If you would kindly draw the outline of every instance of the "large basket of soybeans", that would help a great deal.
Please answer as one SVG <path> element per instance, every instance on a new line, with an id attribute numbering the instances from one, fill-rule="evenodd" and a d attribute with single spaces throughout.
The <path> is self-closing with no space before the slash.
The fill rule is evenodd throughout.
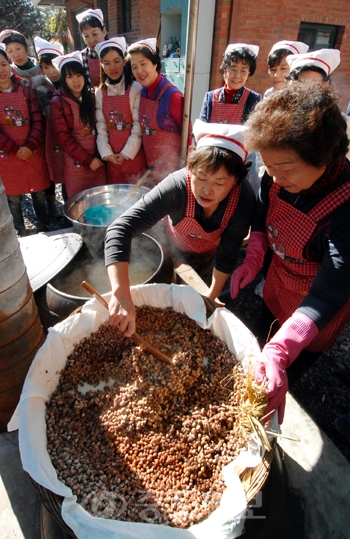
<path id="1" fill-rule="evenodd" d="M 81 310 L 49 330 L 47 338 L 35 359 L 25 382 L 20 402 L 9 426 L 10 431 L 18 427 L 22 466 L 38 485 L 43 501 L 65 530 L 77 539 L 152 538 L 176 538 L 237 537 L 242 533 L 247 503 L 261 488 L 268 475 L 274 452 L 260 424 L 266 397 L 263 389 L 257 389 L 251 377 L 252 366 L 260 351 L 254 336 L 233 314 L 224 308 L 212 309 L 210 318 L 203 298 L 189 286 L 152 284 L 133 287 L 132 294 L 137 310 L 137 330 L 146 341 L 171 357 L 170 365 L 142 350 L 132 338 L 127 338 L 108 323 L 108 311 L 95 300 L 88 301 Z"/>

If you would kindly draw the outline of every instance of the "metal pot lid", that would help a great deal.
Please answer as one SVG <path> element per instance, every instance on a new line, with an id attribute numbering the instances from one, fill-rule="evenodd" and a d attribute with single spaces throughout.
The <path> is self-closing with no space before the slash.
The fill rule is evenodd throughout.
<path id="1" fill-rule="evenodd" d="M 74 257 L 81 248 L 83 244 L 83 239 L 79 234 L 71 232 L 62 233 L 63 230 L 19 238 L 20 246 L 22 254 L 31 286 L 34 292 L 46 284 L 66 266 Z"/>

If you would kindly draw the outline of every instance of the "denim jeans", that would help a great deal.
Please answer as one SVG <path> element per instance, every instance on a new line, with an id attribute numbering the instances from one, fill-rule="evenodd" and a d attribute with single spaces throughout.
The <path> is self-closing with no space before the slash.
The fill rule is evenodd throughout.
<path id="1" fill-rule="evenodd" d="M 44 191 L 40 191 L 31 193 L 32 201 L 36 216 L 36 224 L 39 231 L 43 231 L 48 221 L 48 214 L 46 204 L 46 199 Z M 23 233 L 25 230 L 25 226 L 21 207 L 22 195 L 15 195 L 7 197 L 9 208 L 13 218 L 15 228 L 19 234 Z"/>

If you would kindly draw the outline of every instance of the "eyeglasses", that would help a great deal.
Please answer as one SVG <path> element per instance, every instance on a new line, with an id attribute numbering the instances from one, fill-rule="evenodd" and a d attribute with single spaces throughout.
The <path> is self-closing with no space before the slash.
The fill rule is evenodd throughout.
<path id="1" fill-rule="evenodd" d="M 226 67 L 225 71 L 231 73 L 238 73 L 244 75 L 250 74 L 249 73 L 249 69 L 245 68 L 241 68 L 241 69 L 235 66 L 231 66 L 227 68 Z"/>

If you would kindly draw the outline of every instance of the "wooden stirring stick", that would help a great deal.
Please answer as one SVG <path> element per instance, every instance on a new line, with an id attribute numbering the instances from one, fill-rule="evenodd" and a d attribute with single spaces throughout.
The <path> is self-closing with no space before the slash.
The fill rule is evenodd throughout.
<path id="1" fill-rule="evenodd" d="M 173 365 L 170 358 L 162 352 L 156 348 L 148 344 L 140 335 L 135 332 L 131 337 L 137 342 L 141 349 L 150 353 L 156 357 L 156 358 L 160 359 L 165 362 L 172 366 Z M 108 310 L 108 304 L 104 297 L 98 293 L 99 292 L 84 280 L 80 285 L 86 290 Z"/>
<path id="2" fill-rule="evenodd" d="M 143 184 L 154 169 L 154 166 L 151 166 L 137 182 L 127 193 L 123 198 L 122 200 L 117 203 L 122 206 L 139 187 L 143 185 Z"/>

